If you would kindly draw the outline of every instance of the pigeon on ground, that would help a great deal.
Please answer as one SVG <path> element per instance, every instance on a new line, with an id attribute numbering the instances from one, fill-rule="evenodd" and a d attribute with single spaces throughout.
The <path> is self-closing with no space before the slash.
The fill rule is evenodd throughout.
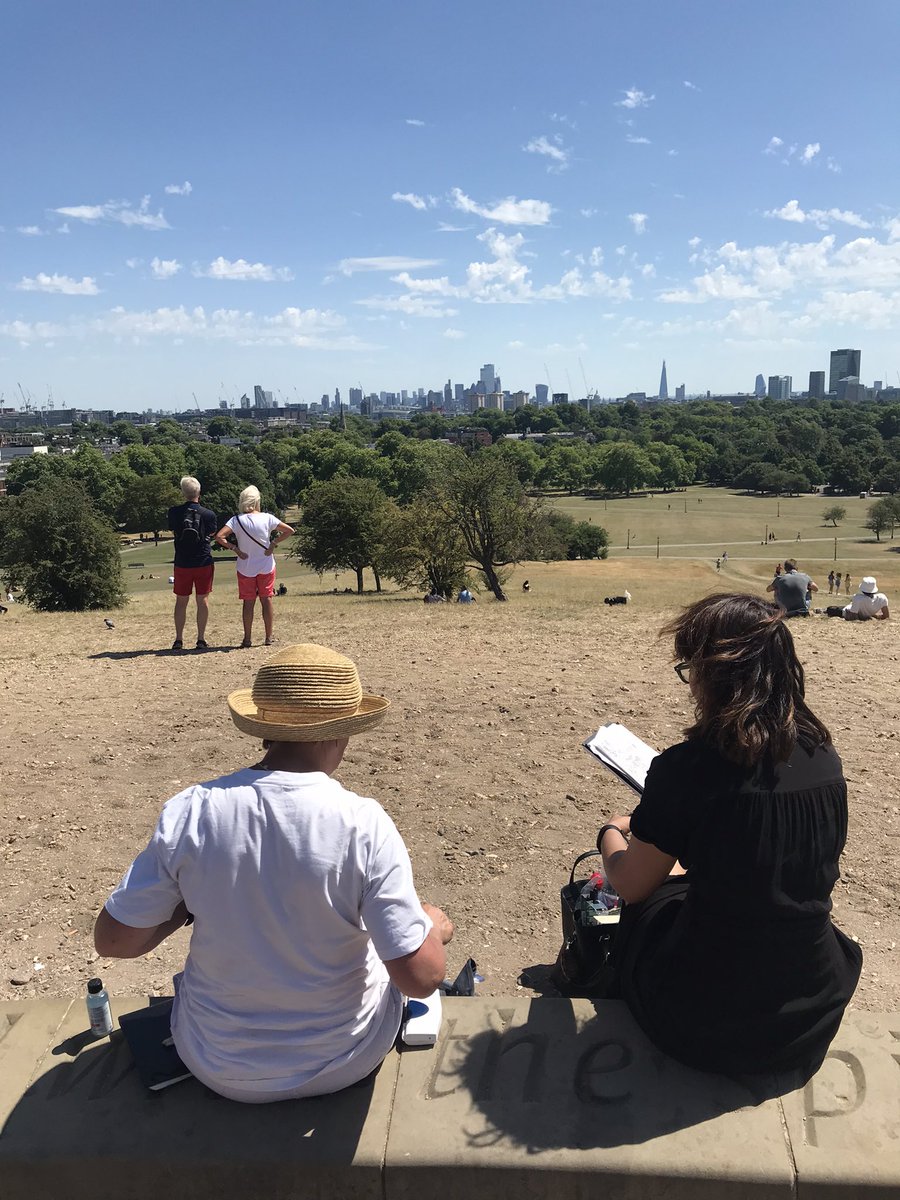
<path id="1" fill-rule="evenodd" d="M 108 629 L 114 629 L 116 624 L 109 619 L 105 617 L 104 622 Z"/>

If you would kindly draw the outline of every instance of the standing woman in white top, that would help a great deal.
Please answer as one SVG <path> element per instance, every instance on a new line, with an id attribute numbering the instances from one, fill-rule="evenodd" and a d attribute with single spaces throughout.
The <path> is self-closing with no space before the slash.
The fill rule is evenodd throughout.
<path id="1" fill-rule="evenodd" d="M 242 601 L 242 615 L 244 635 L 241 648 L 252 646 L 252 630 L 256 598 L 260 599 L 265 629 L 265 645 L 274 643 L 273 630 L 274 616 L 273 599 L 276 569 L 273 551 L 280 542 L 294 533 L 294 529 L 274 516 L 260 511 L 261 497 L 257 487 L 250 485 L 242 491 L 239 498 L 238 511 L 218 532 L 215 539 L 220 546 L 228 548 L 228 539 L 233 536 L 236 543 L 238 560 L 237 573 L 239 596 Z"/>

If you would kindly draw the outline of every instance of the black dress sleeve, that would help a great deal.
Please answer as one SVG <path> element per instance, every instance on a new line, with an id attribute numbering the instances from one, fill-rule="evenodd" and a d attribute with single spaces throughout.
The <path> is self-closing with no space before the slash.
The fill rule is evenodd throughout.
<path id="1" fill-rule="evenodd" d="M 642 798 L 631 816 L 631 833 L 642 841 L 653 845 L 665 854 L 680 858 L 684 850 L 689 830 L 686 808 L 687 763 L 683 762 L 682 746 L 676 746 L 658 755 L 652 762 L 647 774 Z"/>

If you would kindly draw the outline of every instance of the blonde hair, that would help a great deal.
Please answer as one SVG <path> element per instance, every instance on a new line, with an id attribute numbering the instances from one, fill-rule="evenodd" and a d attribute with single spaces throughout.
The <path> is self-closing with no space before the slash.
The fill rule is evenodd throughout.
<path id="1" fill-rule="evenodd" d="M 199 497 L 201 490 L 200 482 L 194 477 L 190 476 L 183 476 L 180 481 L 180 488 L 186 501 L 195 500 Z"/>
<path id="2" fill-rule="evenodd" d="M 240 513 L 247 513 L 255 511 L 259 511 L 261 503 L 261 496 L 258 488 L 254 485 L 249 485 L 240 494 L 238 504 L 238 509 Z"/>

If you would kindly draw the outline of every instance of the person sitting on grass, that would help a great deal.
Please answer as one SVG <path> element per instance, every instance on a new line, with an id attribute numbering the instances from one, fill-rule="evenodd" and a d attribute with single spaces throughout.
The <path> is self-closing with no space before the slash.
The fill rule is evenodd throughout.
<path id="1" fill-rule="evenodd" d="M 217 544 L 227 549 L 230 537 L 236 542 L 238 591 L 242 604 L 243 638 L 241 648 L 251 648 L 256 599 L 259 597 L 265 629 L 265 645 L 272 645 L 274 641 L 274 607 L 272 602 L 276 571 L 274 549 L 284 539 L 293 535 L 295 529 L 273 515 L 261 512 L 261 497 L 258 488 L 250 484 L 240 494 L 237 514 L 229 519 L 216 535 Z"/>
<path id="2" fill-rule="evenodd" d="M 818 587 L 808 575 L 798 571 L 796 561 L 788 558 L 784 563 L 784 574 L 773 579 L 766 589 L 767 592 L 774 592 L 776 601 L 783 610 L 786 617 L 808 616 L 813 593 L 818 591 Z"/>
<path id="3" fill-rule="evenodd" d="M 842 614 L 845 619 L 861 621 L 873 619 L 878 620 L 886 620 L 890 618 L 889 607 L 886 595 L 878 591 L 876 577 L 868 576 L 861 579 L 859 590 L 848 605 L 843 608 Z"/>
<path id="4" fill-rule="evenodd" d="M 405 996 L 426 998 L 446 976 L 446 948 L 454 928 L 440 908 L 418 901 L 408 852 L 392 819 L 375 800 L 358 796 L 333 779 L 351 737 L 373 729 L 383 720 L 390 701 L 362 691 L 356 665 L 345 656 L 317 644 L 289 646 L 269 659 L 257 673 L 252 688 L 232 692 L 226 703 L 239 731 L 263 742 L 260 760 L 214 781 L 191 786 L 166 803 L 148 846 L 136 858 L 96 919 L 94 946 L 102 957 L 135 958 L 149 953 L 178 928 L 193 919 L 190 947 L 172 1009 L 171 1032 L 180 1059 L 201 1082 L 227 1099 L 257 1103 L 332 1093 L 363 1080 L 377 1069 L 397 1038 Z"/>
<path id="5" fill-rule="evenodd" d="M 794 1068 L 809 1076 L 820 1065 L 857 985 L 863 960 L 860 948 L 831 923 L 831 900 L 848 826 L 847 786 L 828 730 L 806 704 L 803 671 L 782 609 L 754 595 L 718 594 L 696 601 L 661 632 L 673 637 L 678 677 L 690 688 L 696 719 L 681 742 L 653 758 L 640 802 L 630 816 L 614 816 L 597 834 L 606 876 L 625 903 L 613 950 L 616 973 L 612 993 L 623 998 L 650 1039 L 666 1053 L 696 1068 L 739 1076 Z"/>

